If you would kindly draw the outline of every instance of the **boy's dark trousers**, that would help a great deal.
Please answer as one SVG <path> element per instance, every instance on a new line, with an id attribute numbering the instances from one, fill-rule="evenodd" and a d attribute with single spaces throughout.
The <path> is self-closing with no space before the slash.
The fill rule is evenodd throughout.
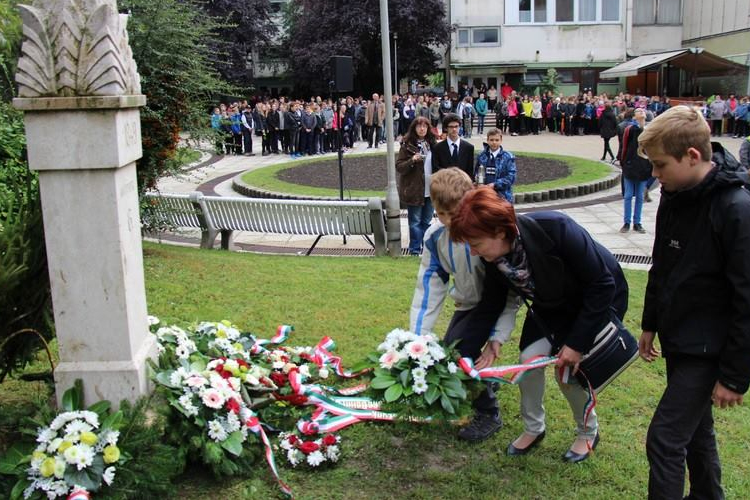
<path id="1" fill-rule="evenodd" d="M 690 487 L 689 499 L 712 500 L 724 498 L 721 482 L 721 471 L 713 424 L 711 395 L 719 374 L 718 360 L 680 354 L 666 356 L 667 378 L 667 387 L 657 407 L 648 431 L 646 447 L 650 468 L 648 491 L 648 499 L 681 500 L 684 494 L 685 466 L 686 461 L 689 473 Z"/>
<path id="2" fill-rule="evenodd" d="M 244 127 L 243 126 L 242 133 L 244 149 L 244 153 L 252 153 L 252 135 L 253 131 Z"/>
<path id="3" fill-rule="evenodd" d="M 456 347 L 462 357 L 470 357 L 476 361 L 479 357 L 492 329 L 497 321 L 500 311 L 493 309 L 484 309 L 476 306 L 473 310 L 455 311 L 447 330 L 444 340 L 445 344 L 448 345 L 461 338 Z M 473 402 L 474 409 L 478 412 L 495 415 L 499 415 L 499 408 L 495 392 L 498 384 L 488 383 L 486 387 Z"/>

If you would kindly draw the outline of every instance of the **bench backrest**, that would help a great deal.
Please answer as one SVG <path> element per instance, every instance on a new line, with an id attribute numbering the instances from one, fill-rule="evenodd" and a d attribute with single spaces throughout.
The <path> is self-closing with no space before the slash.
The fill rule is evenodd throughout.
<path id="1" fill-rule="evenodd" d="M 373 234 L 372 223 L 367 201 L 285 200 L 203 196 L 202 201 L 216 230 L 233 230 L 300 235 L 350 235 Z"/>
<path id="2" fill-rule="evenodd" d="M 200 207 L 191 201 L 190 195 L 180 194 L 150 193 L 144 195 L 152 212 L 146 211 L 145 216 L 154 218 L 154 222 L 159 222 L 163 221 L 176 227 L 182 227 L 199 228 L 203 227 L 201 219 L 202 214 Z"/>

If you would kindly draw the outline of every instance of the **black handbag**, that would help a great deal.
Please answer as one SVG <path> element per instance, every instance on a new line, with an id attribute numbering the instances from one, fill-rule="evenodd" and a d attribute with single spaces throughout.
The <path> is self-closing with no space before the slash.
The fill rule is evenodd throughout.
<path id="1" fill-rule="evenodd" d="M 608 321 L 596 335 L 592 346 L 588 353 L 584 355 L 575 377 L 582 386 L 590 388 L 595 394 L 599 394 L 603 389 L 635 361 L 639 356 L 638 343 L 634 336 L 628 331 L 613 309 L 610 308 Z M 526 297 L 522 293 L 521 295 L 531 315 L 553 347 L 553 352 L 557 352 L 561 347 L 555 340 L 554 335 L 541 318 L 534 311 Z M 568 381 L 567 373 L 562 376 L 563 383 Z"/>

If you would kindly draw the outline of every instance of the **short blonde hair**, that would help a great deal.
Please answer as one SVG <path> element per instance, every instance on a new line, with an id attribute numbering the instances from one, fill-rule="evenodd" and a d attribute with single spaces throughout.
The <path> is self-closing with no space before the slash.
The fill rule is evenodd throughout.
<path id="1" fill-rule="evenodd" d="M 680 105 L 671 108 L 655 118 L 644 130 L 638 138 L 640 154 L 647 155 L 649 149 L 658 149 L 679 161 L 686 155 L 689 148 L 696 148 L 700 153 L 703 161 L 710 161 L 712 154 L 710 136 L 710 130 L 704 117 L 698 109 Z"/>
<path id="2" fill-rule="evenodd" d="M 452 168 L 442 169 L 431 176 L 430 189 L 431 200 L 436 208 L 444 210 L 451 210 L 458 205 L 465 193 L 473 189 L 473 184 L 468 174 L 456 167 L 450 167 Z"/>

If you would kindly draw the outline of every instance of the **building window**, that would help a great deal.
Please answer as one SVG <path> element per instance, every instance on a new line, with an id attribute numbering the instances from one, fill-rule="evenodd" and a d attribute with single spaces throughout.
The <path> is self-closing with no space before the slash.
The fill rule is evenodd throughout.
<path id="1" fill-rule="evenodd" d="M 634 7 L 634 25 L 642 25 L 665 24 L 667 25 L 680 24 L 681 20 L 682 0 L 635 0 Z"/>
<path id="2" fill-rule="evenodd" d="M 556 22 L 570 22 L 574 21 L 574 0 L 556 0 Z"/>
<path id="3" fill-rule="evenodd" d="M 560 83 L 574 83 L 574 74 L 573 70 L 557 70 L 558 75 Z"/>
<path id="4" fill-rule="evenodd" d="M 620 14 L 621 0 L 505 0 L 506 16 L 509 24 L 520 23 L 577 23 L 620 22 Z"/>
<path id="5" fill-rule="evenodd" d="M 481 46 L 488 46 L 499 45 L 499 28 L 495 27 L 491 28 L 481 27 L 475 28 L 464 28 L 458 29 L 458 47 Z"/>
<path id="6" fill-rule="evenodd" d="M 542 83 L 543 79 L 546 75 L 546 71 L 528 71 L 524 76 L 524 84 L 529 85 L 538 85 Z"/>
<path id="7" fill-rule="evenodd" d="M 458 46 L 468 46 L 469 44 L 469 30 L 467 29 L 459 29 L 458 32 Z"/>
<path id="8" fill-rule="evenodd" d="M 498 44 L 499 40 L 499 32 L 498 28 L 472 28 L 472 45 L 494 45 Z"/>

